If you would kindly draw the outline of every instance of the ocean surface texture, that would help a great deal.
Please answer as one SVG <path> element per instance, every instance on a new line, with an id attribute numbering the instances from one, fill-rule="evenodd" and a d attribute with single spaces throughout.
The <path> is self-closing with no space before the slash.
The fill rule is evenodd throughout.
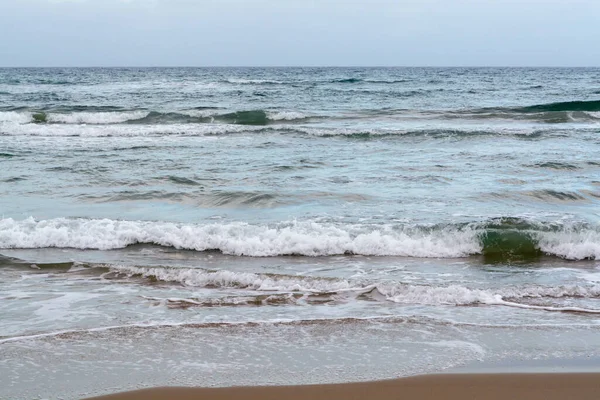
<path id="1" fill-rule="evenodd" d="M 418 68 L 174 68 L 170 69 L 0 69 L 0 398 L 70 398 L 153 385 L 226 385 L 336 382 L 386 378 L 442 370 L 478 360 L 600 356 L 600 69 Z"/>

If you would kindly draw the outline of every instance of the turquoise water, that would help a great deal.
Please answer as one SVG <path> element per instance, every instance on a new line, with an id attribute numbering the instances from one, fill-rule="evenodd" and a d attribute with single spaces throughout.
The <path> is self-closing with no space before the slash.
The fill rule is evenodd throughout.
<path id="1" fill-rule="evenodd" d="M 78 343 L 92 340 L 96 349 L 125 349 L 146 360 L 166 334 L 199 358 L 218 331 L 232 350 L 218 350 L 219 368 L 186 361 L 189 370 L 157 371 L 148 384 L 167 383 L 175 376 L 191 375 L 185 384 L 210 375 L 213 384 L 286 382 L 302 373 L 306 382 L 322 381 L 324 360 L 333 353 L 331 381 L 372 379 L 439 370 L 472 360 L 516 356 L 527 359 L 546 355 L 579 356 L 597 351 L 600 280 L 600 69 L 420 68 L 176 68 L 168 69 L 0 69 L 0 350 L 16 359 L 0 366 L 3 376 L 10 376 L 6 397 L 38 395 L 26 382 L 27 364 L 17 360 L 50 344 L 58 349 L 43 356 L 59 359 Z M 235 358 L 240 348 L 264 361 L 268 381 L 250 377 L 255 364 Z M 99 389 L 92 382 L 61 389 L 52 385 L 55 394 Z M 372 354 L 364 375 L 355 371 L 362 356 L 355 342 Z M 96 375 L 98 356 L 82 350 L 91 361 L 79 367 L 92 377 Z M 175 353 L 156 355 L 157 363 L 184 363 Z M 111 383 L 127 389 L 133 384 L 116 372 Z M 147 347 L 131 348 L 126 335 L 131 331 Z M 291 357 L 282 368 L 278 355 L 265 349 L 279 349 Z M 285 342 L 280 335 L 302 335 L 307 341 Z M 115 356 L 108 364 L 117 371 L 124 363 Z M 307 345 L 312 361 L 298 361 Z M 440 345 L 445 351 L 438 362 L 431 358 Z M 58 373 L 70 370 L 69 363 L 57 368 Z"/>

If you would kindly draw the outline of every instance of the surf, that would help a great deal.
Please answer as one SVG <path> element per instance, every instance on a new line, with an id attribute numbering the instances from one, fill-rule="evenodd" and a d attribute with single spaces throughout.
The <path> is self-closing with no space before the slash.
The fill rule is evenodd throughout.
<path id="1" fill-rule="evenodd" d="M 105 219 L 65 219 L 37 220 L 30 218 L 24 220 L 0 219 L 0 248 L 68 248 L 110 250 L 138 244 L 150 244 L 202 252 L 217 251 L 229 255 L 250 257 L 359 255 L 366 256 L 395 256 L 419 258 L 462 258 L 482 255 L 487 262 L 500 262 L 539 259 L 542 255 L 562 258 L 568 260 L 600 260 L 600 228 L 583 223 L 566 224 L 537 222 L 516 218 L 501 218 L 478 222 L 453 224 L 445 223 L 432 225 L 394 224 L 375 225 L 371 224 L 336 224 L 311 221 L 289 221 L 265 225 L 236 222 L 204 224 L 189 224 L 143 221 L 125 221 Z"/>

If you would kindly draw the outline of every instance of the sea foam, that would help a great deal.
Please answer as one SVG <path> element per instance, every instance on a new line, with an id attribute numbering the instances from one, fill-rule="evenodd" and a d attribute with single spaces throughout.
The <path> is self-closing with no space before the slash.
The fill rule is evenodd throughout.
<path id="1" fill-rule="evenodd" d="M 259 257 L 282 256 L 286 255 L 313 256 L 352 255 L 457 258 L 480 254 L 490 257 L 535 257 L 538 252 L 573 260 L 590 259 L 600 259 L 600 232 L 592 227 L 566 227 L 549 229 L 549 226 L 510 220 L 502 220 L 458 225 L 452 224 L 433 226 L 406 225 L 342 224 L 323 223 L 312 221 L 289 221 L 271 224 L 256 225 L 240 222 L 201 224 L 184 224 L 165 222 L 139 221 L 124 221 L 105 219 L 68 219 L 62 218 L 38 221 L 32 218 L 17 220 L 8 218 L 0 220 L 0 248 L 45 248 L 49 247 L 108 250 L 121 248 L 138 243 L 150 244 L 199 251 L 216 250 L 229 255 Z"/>
<path id="2" fill-rule="evenodd" d="M 147 111 L 129 111 L 125 112 L 88 112 L 66 113 L 65 114 L 59 113 L 49 113 L 47 117 L 47 122 L 70 124 L 112 124 L 121 123 L 146 117 L 150 113 Z"/>
<path id="3" fill-rule="evenodd" d="M 600 310 L 570 307 L 524 304 L 518 301 L 525 299 L 540 299 L 553 300 L 565 298 L 597 298 L 600 294 L 600 285 L 578 285 L 540 286 L 532 285 L 517 287 L 510 286 L 494 289 L 485 289 L 471 288 L 455 284 L 446 286 L 416 285 L 399 282 L 338 279 L 238 272 L 225 270 L 211 271 L 198 268 L 179 268 L 145 267 L 109 265 L 111 271 L 130 276 L 138 275 L 166 282 L 176 282 L 190 287 L 237 288 L 271 292 L 293 292 L 338 294 L 342 292 L 350 292 L 357 296 L 376 292 L 388 301 L 403 304 L 440 305 L 496 305 L 553 311 L 577 311 L 600 314 Z"/>
<path id="4" fill-rule="evenodd" d="M 38 248 L 55 247 L 104 250 L 122 248 L 132 244 L 145 243 L 199 251 L 216 250 L 229 255 L 261 257 L 286 255 L 323 256 L 345 254 L 370 255 L 389 255 L 415 257 L 433 257 L 456 258 L 478 253 L 482 250 L 477 237 L 477 231 L 469 228 L 462 229 L 448 228 L 429 232 L 419 229 L 415 231 L 396 229 L 392 226 L 344 225 L 323 224 L 310 221 L 298 222 L 292 221 L 269 225 L 255 225 L 239 222 L 220 224 L 191 225 L 162 222 L 136 221 L 118 221 L 106 219 L 57 219 L 37 221 L 32 218 L 20 221 L 8 218 L 0 220 L 0 248 Z"/>

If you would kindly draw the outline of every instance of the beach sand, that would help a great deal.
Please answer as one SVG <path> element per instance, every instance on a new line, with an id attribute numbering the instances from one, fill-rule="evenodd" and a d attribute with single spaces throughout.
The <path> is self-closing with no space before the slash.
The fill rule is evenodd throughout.
<path id="1" fill-rule="evenodd" d="M 544 374 L 521 373 L 517 374 L 445 374 L 417 376 L 385 381 L 324 385 L 254 387 L 206 388 L 153 388 L 92 398 L 98 400 L 153 400 L 174 399 L 178 400 L 211 399 L 279 400 L 284 399 L 336 400 L 367 399 L 398 399 L 495 400 L 520 399 L 535 400 L 600 399 L 600 373 L 554 373 Z"/>

